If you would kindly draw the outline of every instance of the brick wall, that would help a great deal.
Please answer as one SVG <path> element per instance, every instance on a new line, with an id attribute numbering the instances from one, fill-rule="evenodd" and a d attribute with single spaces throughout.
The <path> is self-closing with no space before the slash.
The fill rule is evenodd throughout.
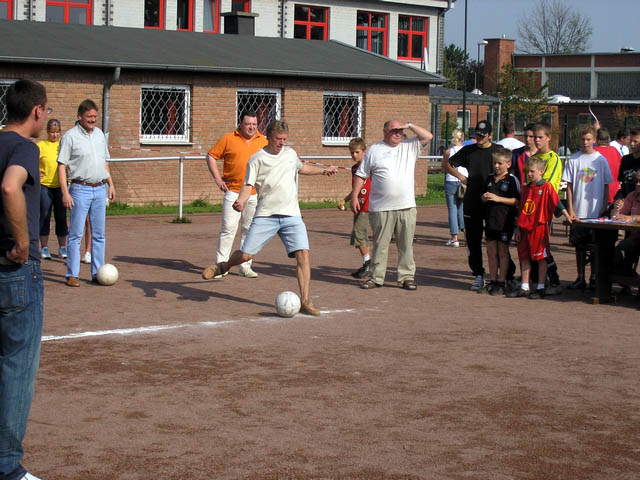
<path id="1" fill-rule="evenodd" d="M 110 134 L 109 142 L 113 158 L 178 156 L 185 153 L 205 155 L 221 136 L 235 128 L 236 108 L 236 87 L 282 88 L 282 116 L 290 125 L 289 143 L 301 155 L 348 155 L 347 146 L 323 146 L 321 142 L 323 90 L 363 92 L 363 136 L 369 145 L 382 139 L 382 124 L 391 117 L 429 127 L 430 111 L 427 86 L 331 80 L 201 74 L 193 73 L 139 71 L 125 69 L 111 89 Z M 192 124 L 191 145 L 142 145 L 139 139 L 140 87 L 142 83 L 184 85 L 191 86 Z M 47 86 L 54 117 L 61 121 L 64 131 L 75 123 L 78 103 L 90 97 L 101 107 L 104 83 L 113 76 L 113 69 L 95 69 L 25 66 L 1 64 L 0 79 L 35 78 Z M 119 201 L 135 204 L 155 202 L 174 204 L 178 201 L 178 161 L 153 160 L 140 162 L 110 162 Z M 204 160 L 188 160 L 184 162 L 184 202 L 203 199 L 218 203 L 222 195 L 213 182 Z M 300 176 L 300 200 L 338 199 L 350 191 L 350 174 L 342 169 L 336 178 Z M 416 194 L 426 193 L 427 161 L 419 161 L 416 170 Z M 351 159 L 330 161 L 335 165 L 351 167 Z"/>

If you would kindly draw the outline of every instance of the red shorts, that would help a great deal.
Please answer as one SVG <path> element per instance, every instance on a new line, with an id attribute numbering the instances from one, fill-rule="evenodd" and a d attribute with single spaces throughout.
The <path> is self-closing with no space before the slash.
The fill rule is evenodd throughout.
<path id="1" fill-rule="evenodd" d="M 531 231 L 520 229 L 520 240 L 517 245 L 519 258 L 523 259 L 527 258 L 533 261 L 538 261 L 544 259 L 548 256 L 549 244 L 549 227 L 547 224 L 537 225 L 534 230 Z"/>

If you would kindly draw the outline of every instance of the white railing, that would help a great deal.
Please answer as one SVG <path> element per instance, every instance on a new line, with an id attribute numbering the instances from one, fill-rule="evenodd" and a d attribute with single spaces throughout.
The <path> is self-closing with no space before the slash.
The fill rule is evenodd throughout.
<path id="1" fill-rule="evenodd" d="M 110 158 L 108 162 L 120 162 L 118 163 L 153 161 L 178 161 L 179 165 L 178 180 L 179 180 L 178 191 L 178 217 L 182 219 L 183 215 L 184 181 L 184 160 L 203 160 L 207 157 L 204 155 L 182 155 L 180 156 L 137 157 L 132 157 Z M 325 156 L 318 156 L 312 155 L 298 157 L 304 162 L 320 165 L 329 166 L 336 166 L 331 164 L 331 160 L 349 160 L 352 158 L 347 155 Z M 443 156 L 420 156 L 419 159 L 424 159 L 429 161 L 429 169 L 438 168 Z M 342 167 L 344 169 L 350 170 L 350 168 Z"/>

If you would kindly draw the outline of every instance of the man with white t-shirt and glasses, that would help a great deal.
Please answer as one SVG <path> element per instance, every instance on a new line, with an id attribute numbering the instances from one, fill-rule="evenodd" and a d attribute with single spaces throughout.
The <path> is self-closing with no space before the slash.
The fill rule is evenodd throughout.
<path id="1" fill-rule="evenodd" d="M 384 140 L 368 148 L 365 158 L 356 172 L 353 183 L 351 207 L 355 214 L 359 211 L 358 193 L 368 177 L 372 179 L 369 208 L 369 215 L 374 237 L 374 246 L 372 258 L 370 279 L 360 286 L 364 289 L 372 289 L 383 286 L 386 273 L 388 250 L 392 236 L 395 232 L 398 251 L 397 281 L 402 288 L 412 291 L 416 290 L 415 275 L 416 268 L 413 256 L 413 241 L 416 223 L 416 208 L 414 188 L 414 179 L 415 163 L 420 152 L 433 138 L 431 132 L 410 122 L 402 123 L 396 120 L 389 120 L 384 124 L 383 131 Z M 404 139 L 404 130 L 408 130 L 417 136 L 410 139 Z"/>

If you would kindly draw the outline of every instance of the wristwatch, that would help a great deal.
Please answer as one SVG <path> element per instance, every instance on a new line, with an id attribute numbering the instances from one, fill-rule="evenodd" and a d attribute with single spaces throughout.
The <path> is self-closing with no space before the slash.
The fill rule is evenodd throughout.
<path id="1" fill-rule="evenodd" d="M 408 128 L 411 128 L 412 123 L 410 122 L 407 123 Z"/>

